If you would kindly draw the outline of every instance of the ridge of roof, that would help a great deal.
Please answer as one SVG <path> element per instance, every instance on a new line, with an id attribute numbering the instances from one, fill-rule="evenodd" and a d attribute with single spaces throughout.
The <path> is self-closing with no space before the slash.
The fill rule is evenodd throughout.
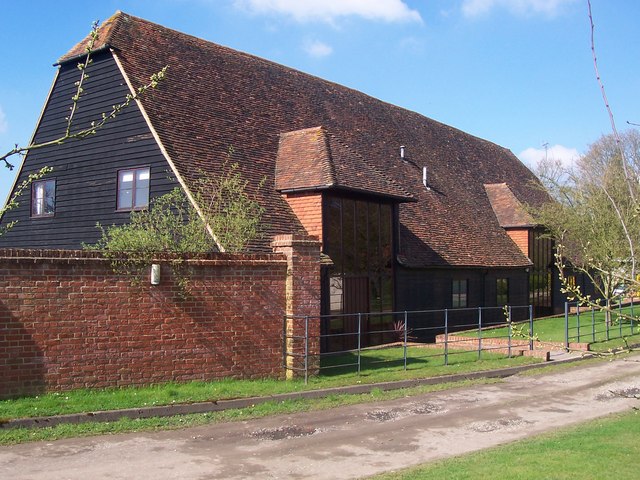
<path id="1" fill-rule="evenodd" d="M 146 19 L 117 9 L 113 15 L 103 22 L 98 29 L 99 37 L 102 41 L 95 43 L 94 50 L 109 48 L 119 49 L 117 45 L 113 45 L 112 40 L 121 29 L 126 29 L 127 24 L 140 23 L 163 30 L 188 39 L 201 46 L 210 46 L 268 65 L 280 67 L 294 73 L 306 76 L 324 83 L 362 95 L 395 109 L 401 110 L 409 114 L 417 114 L 442 128 L 457 132 L 482 142 L 502 149 L 511 154 L 513 153 L 507 148 L 429 117 L 425 116 L 407 108 L 391 103 L 358 90 L 277 62 L 260 57 L 256 55 L 229 47 L 179 30 L 164 26 Z M 91 35 L 87 35 L 84 40 L 80 42 L 59 59 L 57 63 L 65 63 L 71 60 L 68 56 L 75 53 L 75 57 L 87 52 L 85 47 Z M 80 48 L 80 52 L 73 50 Z M 105 33 L 99 33 L 104 29 Z"/>
<path id="2" fill-rule="evenodd" d="M 110 47 L 110 40 L 114 31 L 125 16 L 130 16 L 117 9 L 115 13 L 101 24 L 99 26 L 96 32 L 97 36 L 93 44 L 92 52 L 100 51 Z M 72 47 L 70 50 L 57 60 L 56 64 L 58 65 L 76 60 L 87 55 L 89 42 L 91 41 L 91 34 L 87 34 L 85 38 Z"/>

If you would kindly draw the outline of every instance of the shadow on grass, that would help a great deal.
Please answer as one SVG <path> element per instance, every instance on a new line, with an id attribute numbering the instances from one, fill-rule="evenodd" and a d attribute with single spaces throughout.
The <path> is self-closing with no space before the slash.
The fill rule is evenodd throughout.
<path id="1" fill-rule="evenodd" d="M 348 353 L 329 354 L 321 359 L 321 375 L 327 377 L 335 376 L 358 372 L 358 356 L 357 352 L 346 352 Z M 378 355 L 368 352 L 360 356 L 360 370 L 372 371 L 389 369 L 391 368 L 396 369 L 404 367 L 404 357 L 396 358 L 386 355 Z M 429 364 L 435 363 L 432 359 L 422 358 L 407 358 L 407 367 L 416 368 L 426 367 Z"/>
<path id="2" fill-rule="evenodd" d="M 359 367 L 360 371 L 372 373 L 377 371 L 394 370 L 403 370 L 405 365 L 404 351 L 403 347 L 390 347 L 385 349 L 364 350 L 360 351 Z M 325 377 L 333 377 L 348 374 L 358 373 L 358 351 L 353 351 L 346 352 L 326 353 L 322 355 L 320 366 L 320 376 Z M 445 366 L 445 357 L 444 350 L 437 348 L 409 347 L 407 351 L 406 370 L 424 370 L 426 375 L 431 370 L 439 369 Z M 473 363 L 479 361 L 478 352 L 474 350 L 449 350 L 447 359 L 449 364 Z M 506 358 L 505 354 L 482 352 L 482 359 L 497 359 Z"/>

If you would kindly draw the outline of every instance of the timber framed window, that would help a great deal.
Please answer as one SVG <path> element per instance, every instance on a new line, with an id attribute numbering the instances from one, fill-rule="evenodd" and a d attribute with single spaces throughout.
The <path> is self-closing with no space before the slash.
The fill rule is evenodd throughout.
<path id="1" fill-rule="evenodd" d="M 324 251 L 332 260 L 333 265 L 329 270 L 329 306 L 331 314 L 347 314 L 365 312 L 388 312 L 393 310 L 393 206 L 389 203 L 379 202 L 372 199 L 363 199 L 330 195 L 324 195 Z"/>
<path id="2" fill-rule="evenodd" d="M 529 277 L 529 302 L 533 305 L 535 317 L 549 315 L 553 313 L 553 279 L 557 274 L 554 270 L 554 246 L 553 241 L 549 236 L 547 232 L 542 229 L 532 229 L 529 235 L 529 257 L 533 264 L 530 270 Z"/>
<path id="3" fill-rule="evenodd" d="M 128 169 L 118 171 L 117 202 L 117 210 L 123 211 L 138 210 L 148 207 L 149 201 L 149 193 L 150 167 L 141 167 L 139 168 Z"/>
<path id="4" fill-rule="evenodd" d="M 508 278 L 497 278 L 496 281 L 496 302 L 497 306 L 507 305 L 509 301 L 509 282 Z"/>
<path id="5" fill-rule="evenodd" d="M 55 179 L 47 179 L 33 182 L 31 192 L 31 217 L 50 217 L 54 215 L 55 211 L 55 197 L 56 183 Z"/>
<path id="6" fill-rule="evenodd" d="M 462 280 L 452 280 L 452 308 L 466 308 L 468 305 L 468 282 L 467 278 Z"/>
<path id="7" fill-rule="evenodd" d="M 327 314 L 334 315 L 325 319 L 322 327 L 325 335 L 323 349 L 327 351 L 337 351 L 355 348 L 358 330 L 361 335 L 361 346 L 380 344 L 390 340 L 388 331 L 392 330 L 394 301 L 394 207 L 392 203 L 370 197 L 333 194 L 323 194 L 323 251 L 331 260 L 331 265 L 324 266 L 323 294 L 325 303 L 323 307 Z"/>

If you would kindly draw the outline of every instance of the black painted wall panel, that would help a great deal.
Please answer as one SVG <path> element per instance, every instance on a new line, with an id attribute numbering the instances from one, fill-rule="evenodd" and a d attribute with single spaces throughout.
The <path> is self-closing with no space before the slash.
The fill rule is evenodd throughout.
<path id="1" fill-rule="evenodd" d="M 116 212 L 117 170 L 130 167 L 149 166 L 151 171 L 150 197 L 163 195 L 177 185 L 168 163 L 163 156 L 137 105 L 133 103 L 94 135 L 81 140 L 71 140 L 64 144 L 32 151 L 26 158 L 18 183 L 43 166 L 50 166 L 54 171 L 47 177 L 56 179 L 56 216 L 49 218 L 30 218 L 31 190 L 27 189 L 19 200 L 19 207 L 6 213 L 2 220 L 3 225 L 17 219 L 17 224 L 0 239 L 0 247 L 74 249 L 81 248 L 82 242 L 92 243 L 98 240 L 100 232 L 96 227 L 97 221 L 103 225 L 122 224 L 129 220 L 129 212 Z M 74 130 L 88 126 L 91 121 L 99 120 L 103 112 L 109 113 L 113 105 L 122 102 L 129 91 L 121 74 L 110 53 L 104 52 L 94 57 L 94 61 L 88 70 L 89 77 L 85 84 L 85 91 L 74 116 Z M 57 138 L 64 134 L 69 113 L 79 74 L 75 64 L 62 66 L 36 133 L 36 143 Z"/>
<path id="2" fill-rule="evenodd" d="M 398 268 L 396 280 L 396 311 L 437 311 L 421 314 L 411 314 L 410 323 L 416 336 L 430 341 L 444 331 L 444 310 L 448 309 L 449 330 L 454 331 L 478 327 L 478 307 L 484 307 L 482 313 L 482 326 L 505 322 L 504 310 L 496 303 L 496 281 L 499 277 L 508 279 L 509 287 L 509 304 L 515 307 L 513 311 L 513 320 L 523 320 L 528 318 L 528 275 L 524 268 L 517 269 L 417 269 Z M 468 308 L 452 310 L 452 280 L 468 280 Z"/>

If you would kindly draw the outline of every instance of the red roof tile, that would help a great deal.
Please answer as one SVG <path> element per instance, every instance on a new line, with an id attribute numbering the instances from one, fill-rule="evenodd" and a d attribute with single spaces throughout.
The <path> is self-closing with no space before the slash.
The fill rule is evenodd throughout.
<path id="1" fill-rule="evenodd" d="M 276 187 L 276 162 L 281 134 L 322 125 L 328 133 L 334 171 L 328 171 L 326 162 L 308 172 L 317 181 L 331 180 L 345 184 L 361 182 L 369 189 L 368 178 L 340 180 L 349 176 L 348 162 L 364 158 L 403 192 L 409 192 L 417 202 L 400 204 L 400 250 L 405 263 L 413 267 L 445 266 L 512 267 L 526 266 L 529 262 L 499 225 L 484 188 L 485 184 L 507 183 L 518 202 L 537 204 L 546 200 L 545 194 L 534 186 L 536 179 L 526 167 L 508 150 L 408 110 L 388 104 L 359 92 L 259 58 L 192 37 L 123 13 L 117 13 L 111 20 L 103 41 L 114 50 L 133 86 L 146 83 L 150 75 L 169 64 L 167 78 L 158 89 L 143 97 L 142 104 L 162 144 L 182 177 L 188 182 L 200 171 L 216 173 L 231 146 L 240 171 L 266 210 L 264 219 L 269 234 L 304 232 L 303 228 Z M 427 166 L 430 190 L 422 185 L 422 166 Z M 407 146 L 406 162 L 399 158 L 399 145 Z M 346 153 L 340 148 L 341 142 L 349 146 Z M 266 186 L 257 188 L 263 178 Z M 332 135 L 341 140 L 334 143 Z"/>
<path id="2" fill-rule="evenodd" d="M 329 135 L 323 127 L 315 127 L 281 134 L 276 163 L 276 190 L 282 191 L 321 190 L 343 190 L 390 198 L 400 201 L 412 201 L 414 196 L 404 190 L 372 164 L 338 140 L 335 136 Z"/>
<path id="3" fill-rule="evenodd" d="M 534 220 L 521 203 L 512 192 L 506 183 L 500 183 L 498 184 L 486 184 L 485 187 L 489 200 L 501 227 L 505 228 L 514 227 L 530 227 L 535 226 Z"/>
<path id="4" fill-rule="evenodd" d="M 335 184 L 335 175 L 333 171 L 329 148 L 325 131 L 320 126 L 281 134 L 279 144 L 276 161 L 275 188 L 279 191 L 312 190 L 326 189 Z"/>

